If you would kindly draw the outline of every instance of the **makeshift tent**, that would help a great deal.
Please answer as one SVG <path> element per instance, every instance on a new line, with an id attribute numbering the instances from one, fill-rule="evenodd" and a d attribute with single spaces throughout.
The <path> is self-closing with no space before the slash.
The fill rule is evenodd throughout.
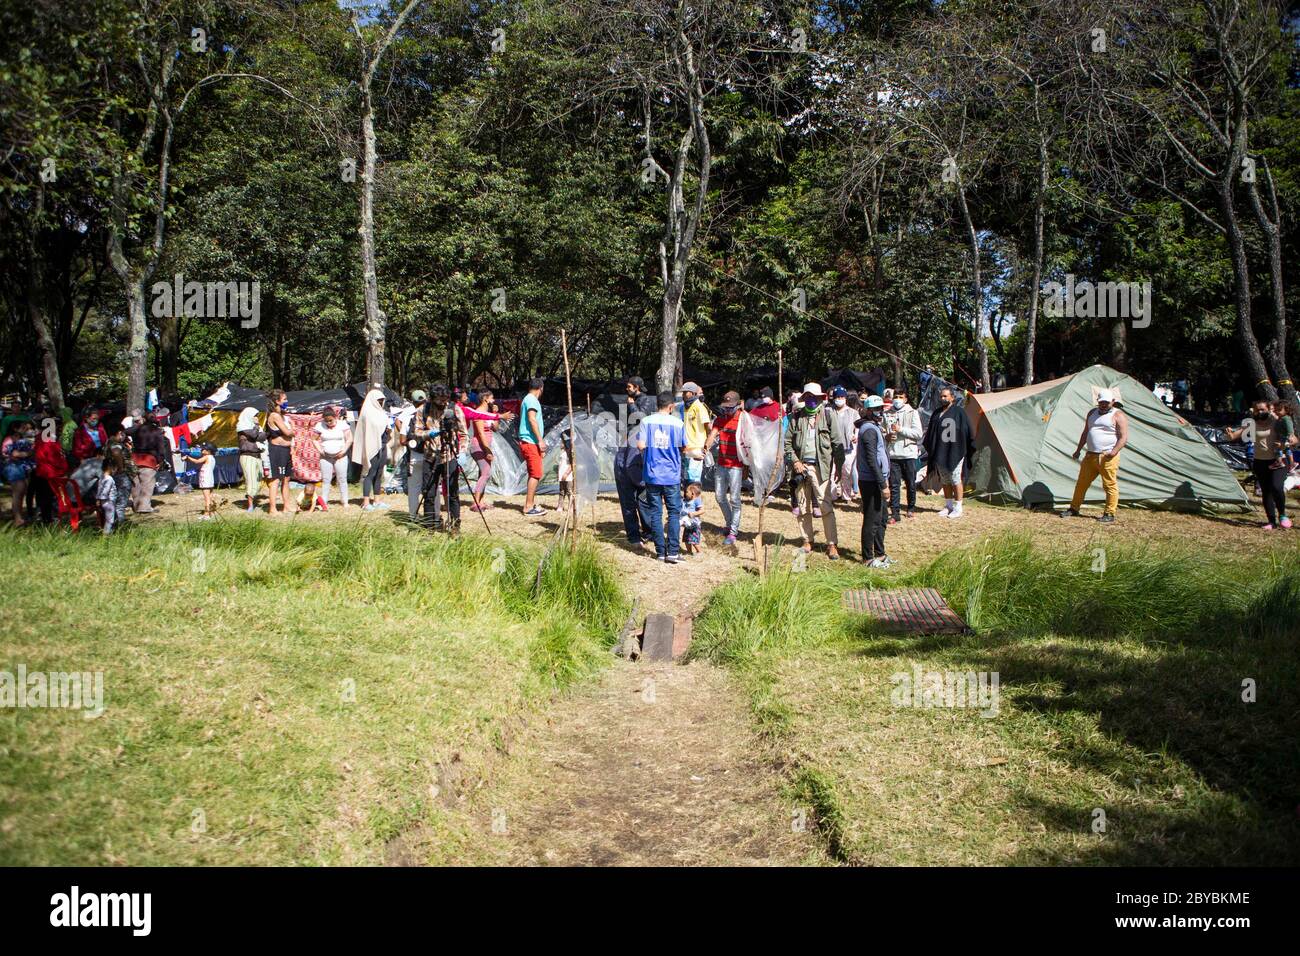
<path id="1" fill-rule="evenodd" d="M 971 419 L 976 448 L 970 475 L 977 498 L 995 502 L 1018 502 L 1026 506 L 1062 506 L 1071 500 L 1078 473 L 1078 463 L 1072 458 L 1087 412 L 1095 406 L 1098 390 L 1111 389 L 1129 421 L 1128 443 L 1121 454 L 1119 472 L 1120 500 L 1122 504 L 1184 510 L 1249 510 L 1248 497 L 1218 454 L 1190 424 L 1164 405 L 1152 392 L 1130 376 L 1099 364 L 1069 376 L 1003 392 L 968 395 L 965 408 Z M 1099 480 L 1089 489 L 1085 502 L 1100 503 L 1105 497 Z"/>
<path id="2" fill-rule="evenodd" d="M 872 394 L 881 395 L 885 386 L 886 378 L 884 371 L 878 367 L 860 371 L 845 369 L 832 369 L 820 383 L 827 392 L 840 385 L 847 390 L 856 391 L 864 395 Z M 802 387 L 802 382 L 793 382 L 787 377 L 788 391 Z"/>

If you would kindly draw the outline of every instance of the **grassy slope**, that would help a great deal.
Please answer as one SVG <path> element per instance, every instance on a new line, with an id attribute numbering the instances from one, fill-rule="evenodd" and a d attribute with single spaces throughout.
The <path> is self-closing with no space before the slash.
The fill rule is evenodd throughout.
<path id="1" fill-rule="evenodd" d="M 1164 549 L 1108 549 L 1101 573 L 1094 550 L 1065 554 L 1035 550 L 1028 540 L 1011 536 L 945 557 L 908 578 L 871 576 L 859 568 L 777 575 L 722 590 L 696 624 L 694 653 L 727 663 L 744 677 L 758 721 L 789 750 L 794 792 L 816 810 L 830 849 L 847 861 L 885 864 L 1215 864 L 1300 862 L 1300 572 L 1268 559 L 1246 564 Z M 839 608 L 841 590 L 870 583 L 935 585 L 975 629 L 964 638 L 887 637 Z M 971 709 L 902 709 L 891 704 L 891 674 L 911 671 L 915 662 L 928 671 L 998 671 L 1001 679 L 1001 712 L 987 720 Z M 1241 702 L 1241 682 L 1249 676 L 1258 682 L 1258 702 Z M 1106 833 L 1093 833 L 1094 809 L 1106 811 Z"/>
<path id="2" fill-rule="evenodd" d="M 591 551 L 557 555 L 548 563 L 539 601 L 530 596 L 538 553 L 495 547 L 491 539 L 428 537 L 368 526 L 313 528 L 268 522 L 219 522 L 137 531 L 110 539 L 0 532 L 0 561 L 8 570 L 2 669 L 105 671 L 106 715 L 96 720 L 57 710 L 0 710 L 0 864 L 371 863 L 383 861 L 389 840 L 418 831 L 421 858 L 465 860 L 470 840 L 449 780 L 472 781 L 526 708 L 598 667 L 624 611 L 619 588 Z M 345 700 L 345 680 L 355 686 L 355 702 Z M 207 830 L 195 832 L 200 810 Z"/>

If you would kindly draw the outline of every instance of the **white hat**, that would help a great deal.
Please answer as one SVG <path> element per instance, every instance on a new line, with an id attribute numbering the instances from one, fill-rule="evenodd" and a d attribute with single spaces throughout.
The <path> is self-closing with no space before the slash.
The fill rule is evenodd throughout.
<path id="1" fill-rule="evenodd" d="M 805 385 L 801 394 L 811 394 L 822 398 L 824 395 L 822 388 L 818 382 L 810 382 Z"/>
<path id="2" fill-rule="evenodd" d="M 1113 403 L 1114 399 L 1112 392 L 1108 389 L 1101 389 L 1097 391 L 1096 400 L 1098 403 L 1102 402 Z"/>

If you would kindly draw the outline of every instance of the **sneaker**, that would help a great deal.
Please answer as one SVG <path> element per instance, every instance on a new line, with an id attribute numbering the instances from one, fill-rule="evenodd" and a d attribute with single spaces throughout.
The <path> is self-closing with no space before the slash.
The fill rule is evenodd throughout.
<path id="1" fill-rule="evenodd" d="M 318 496 L 316 499 L 316 503 L 321 511 L 328 511 L 328 507 L 326 502 L 322 497 Z"/>
<path id="2" fill-rule="evenodd" d="M 246 513 L 253 513 L 258 510 L 256 506 L 252 504 L 248 504 L 245 509 Z"/>
<path id="3" fill-rule="evenodd" d="M 792 506 L 792 513 L 795 518 L 799 518 L 801 515 L 801 509 L 797 506 Z"/>
<path id="4" fill-rule="evenodd" d="M 1068 508 L 1063 511 L 1058 513 L 1058 517 L 1065 518 L 1080 517 L 1080 513 L 1072 508 Z"/>
<path id="5" fill-rule="evenodd" d="M 899 518 L 895 516 L 892 516 L 887 519 L 886 524 L 889 525 L 893 525 L 899 523 Z"/>
<path id="6" fill-rule="evenodd" d="M 204 520 L 202 521 L 212 520 L 212 515 L 206 514 L 202 514 L 195 520 Z"/>
<path id="7" fill-rule="evenodd" d="M 882 557 L 877 557 L 868 562 L 868 566 L 875 569 L 884 569 L 889 566 L 883 562 L 886 560 Z"/>
<path id="8" fill-rule="evenodd" d="M 898 562 L 886 555 L 879 557 L 879 559 L 882 563 L 882 568 L 888 568 L 893 566 Z"/>
<path id="9" fill-rule="evenodd" d="M 662 559 L 669 564 L 677 564 L 682 556 L 679 554 L 668 554 Z"/>
<path id="10" fill-rule="evenodd" d="M 1116 521 L 1116 517 L 1112 514 L 1104 514 L 1097 519 L 1101 523 L 1113 523 Z"/>
<path id="11" fill-rule="evenodd" d="M 390 508 L 389 504 L 385 502 L 377 502 L 372 506 L 376 510 L 385 510 Z"/>
<path id="12" fill-rule="evenodd" d="M 732 547 L 736 546 L 737 538 L 735 534 L 728 534 L 725 538 L 724 542 L 725 546 Z"/>
<path id="13" fill-rule="evenodd" d="M 1261 530 L 1268 531 L 1274 530 L 1274 525 L 1270 523 L 1266 523 L 1261 526 Z"/>
<path id="14" fill-rule="evenodd" d="M 818 508 L 815 507 L 812 513 L 814 518 L 822 518 L 822 511 Z"/>
<path id="15" fill-rule="evenodd" d="M 829 546 L 827 551 L 828 559 L 832 561 L 836 561 L 840 559 L 840 556 L 836 547 L 834 546 Z"/>
<path id="16" fill-rule="evenodd" d="M 906 512 L 906 517 L 910 519 L 915 517 L 915 513 L 913 509 L 909 508 Z"/>
<path id="17" fill-rule="evenodd" d="M 1288 529 L 1292 527 L 1292 521 L 1287 517 L 1282 517 L 1279 523 L 1280 527 L 1284 529 Z"/>
<path id="18" fill-rule="evenodd" d="M 959 506 L 949 512 L 948 517 L 955 519 L 963 516 L 963 509 Z"/>
<path id="19" fill-rule="evenodd" d="M 524 512 L 524 516 L 534 517 L 546 515 L 545 509 L 535 506 L 533 508 Z"/>

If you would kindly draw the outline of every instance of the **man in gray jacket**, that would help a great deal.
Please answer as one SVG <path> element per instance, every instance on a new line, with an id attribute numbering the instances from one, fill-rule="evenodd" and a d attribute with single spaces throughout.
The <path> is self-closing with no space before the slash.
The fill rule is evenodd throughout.
<path id="1" fill-rule="evenodd" d="M 889 524 L 897 523 L 900 519 L 901 503 L 900 485 L 905 485 L 907 493 L 907 518 L 914 517 L 916 498 L 916 475 L 919 444 L 923 431 L 919 412 L 908 403 L 908 395 L 905 388 L 898 387 L 892 397 L 886 392 L 883 426 L 887 441 L 888 455 L 890 461 L 889 476 L 890 502 L 892 514 Z"/>

